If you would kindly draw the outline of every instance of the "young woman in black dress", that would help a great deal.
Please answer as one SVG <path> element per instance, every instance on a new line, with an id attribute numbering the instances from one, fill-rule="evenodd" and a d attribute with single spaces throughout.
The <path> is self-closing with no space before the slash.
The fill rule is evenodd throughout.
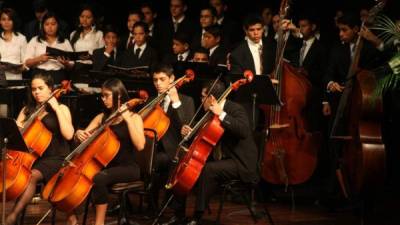
<path id="1" fill-rule="evenodd" d="M 128 110 L 121 113 L 121 114 L 110 127 L 113 132 L 117 137 L 120 143 L 120 147 L 117 154 L 104 170 L 94 176 L 94 185 L 92 189 L 92 199 L 95 205 L 96 212 L 95 225 L 104 225 L 105 221 L 107 207 L 108 189 L 109 186 L 116 183 L 134 181 L 140 179 L 140 168 L 135 162 L 135 152 L 143 150 L 145 143 L 144 131 L 142 118 L 136 113 Z M 122 82 L 117 79 L 108 79 L 102 86 L 102 99 L 105 107 L 105 111 L 96 116 L 84 130 L 77 130 L 75 137 L 78 141 L 83 141 L 90 137 L 90 131 L 101 125 L 101 124 L 109 115 L 118 110 L 121 105 L 129 100 L 128 94 Z M 70 216 L 69 221 L 77 220 L 74 214 Z"/>
<path id="2" fill-rule="evenodd" d="M 44 125 L 52 134 L 51 142 L 42 156 L 36 160 L 32 168 L 32 175 L 28 186 L 16 202 L 6 220 L 6 225 L 11 225 L 15 224 L 18 215 L 31 200 L 36 191 L 36 184 L 41 181 L 46 182 L 59 170 L 64 159 L 70 150 L 67 141 L 72 139 L 74 134 L 74 129 L 72 123 L 71 114 L 69 108 L 65 105 L 59 103 L 55 97 L 50 97 L 53 91 L 53 80 L 49 75 L 37 74 L 33 76 L 31 83 L 31 94 L 29 95 L 27 104 L 21 111 L 17 119 L 17 124 L 22 128 L 37 106 L 47 100 L 48 106 L 40 113 L 38 117 Z"/>

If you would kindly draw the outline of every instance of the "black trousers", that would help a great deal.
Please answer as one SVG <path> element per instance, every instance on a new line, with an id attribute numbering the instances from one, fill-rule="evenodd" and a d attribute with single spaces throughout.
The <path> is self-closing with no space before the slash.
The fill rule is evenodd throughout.
<path id="1" fill-rule="evenodd" d="M 240 179 L 237 165 L 231 158 L 222 160 L 207 162 L 204 167 L 196 184 L 194 191 L 196 197 L 195 206 L 195 212 L 203 212 L 207 209 L 209 201 L 213 195 L 218 189 L 222 183 L 226 182 L 233 179 Z M 185 206 L 185 199 L 177 197 L 175 202 L 172 205 L 177 215 L 181 215 L 184 214 Z"/>
<path id="2" fill-rule="evenodd" d="M 92 191 L 92 197 L 94 204 L 106 204 L 108 200 L 108 188 L 112 185 L 116 183 L 125 182 L 131 182 L 140 179 L 140 169 L 135 163 L 134 165 L 124 166 L 118 166 L 107 168 L 103 170 L 94 176 L 93 180 L 94 184 Z"/>

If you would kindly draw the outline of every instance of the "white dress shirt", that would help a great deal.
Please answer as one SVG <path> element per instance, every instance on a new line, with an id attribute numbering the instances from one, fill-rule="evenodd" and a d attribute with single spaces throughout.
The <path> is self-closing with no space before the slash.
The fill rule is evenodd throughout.
<path id="1" fill-rule="evenodd" d="M 302 58 L 299 59 L 301 63 L 300 62 L 301 66 L 304 61 L 305 57 L 306 57 L 309 50 L 313 43 L 316 38 L 314 37 L 310 38 L 308 40 L 304 40 L 305 46 L 304 52 L 303 53 Z M 301 58 L 301 55 L 300 56 Z"/>
<path id="2" fill-rule="evenodd" d="M 57 40 L 51 44 L 50 45 L 47 41 L 43 40 L 39 43 L 38 36 L 36 36 L 31 39 L 27 45 L 26 51 L 24 59 L 24 63 L 28 59 L 34 58 L 46 53 L 46 47 L 48 46 L 54 48 L 60 49 L 60 50 L 72 52 L 73 50 L 70 43 L 66 38 L 63 43 L 59 43 Z M 54 59 L 49 59 L 49 60 L 45 62 L 38 65 L 37 68 L 49 71 L 54 70 L 59 70 L 64 68 L 64 65 Z"/>
<path id="3" fill-rule="evenodd" d="M 20 33 L 16 34 L 12 33 L 12 37 L 10 41 L 7 41 L 0 37 L 0 59 L 2 62 L 6 62 L 16 64 L 22 64 L 24 61 L 24 57 L 27 45 L 26 37 Z M 7 80 L 18 80 L 22 79 L 22 75 L 21 73 L 17 74 L 6 71 L 5 74 Z M 1 33 L 2 38 L 5 33 Z"/>
<path id="4" fill-rule="evenodd" d="M 92 27 L 91 31 L 85 34 L 81 33 L 79 38 L 78 39 L 74 44 L 73 48 L 76 52 L 87 51 L 90 53 L 88 54 L 93 54 L 93 50 L 104 47 L 103 32 L 99 30 L 96 30 L 95 27 Z M 76 61 L 82 63 L 87 64 L 92 64 L 92 60 L 78 60 Z M 77 31 L 73 31 L 70 36 L 70 40 L 72 40 L 72 38 L 76 32 Z"/>
<path id="5" fill-rule="evenodd" d="M 261 39 L 259 43 L 256 43 L 252 41 L 249 39 L 247 39 L 247 42 L 250 50 L 253 57 L 254 64 L 255 68 L 256 75 L 258 75 L 262 74 L 261 71 L 261 66 L 262 60 L 260 57 L 260 49 L 262 49 L 262 41 Z"/>
<path id="6" fill-rule="evenodd" d="M 136 51 L 139 47 L 141 50 L 139 54 L 139 57 L 137 58 L 141 58 L 142 55 L 147 46 L 147 43 L 142 44 L 144 45 L 138 46 L 136 43 L 134 46 L 134 54 L 136 54 Z"/>

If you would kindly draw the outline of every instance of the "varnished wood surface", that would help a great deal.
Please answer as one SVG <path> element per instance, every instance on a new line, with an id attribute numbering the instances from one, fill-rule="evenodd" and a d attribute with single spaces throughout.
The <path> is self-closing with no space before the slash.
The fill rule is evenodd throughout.
<path id="1" fill-rule="evenodd" d="M 397 216 L 400 207 L 396 200 L 400 196 L 391 191 L 385 191 L 380 194 L 381 196 L 373 207 L 365 211 L 364 217 L 361 216 L 362 210 L 352 205 L 341 202 L 334 210 L 320 204 L 312 198 L 299 195 L 295 197 L 295 205 L 293 206 L 290 197 L 284 196 L 279 196 L 275 202 L 262 203 L 258 203 L 257 210 L 261 213 L 265 205 L 271 214 L 276 225 L 356 225 L 361 224 L 392 225 L 399 224 L 400 220 Z M 222 216 L 221 223 L 227 225 L 249 225 L 254 224 L 247 209 L 244 204 L 233 203 L 232 199 L 228 199 L 225 203 Z M 41 199 L 38 203 L 29 205 L 25 217 L 24 224 L 35 224 L 40 218 L 49 208 L 49 204 Z M 219 199 L 217 195 L 210 203 L 211 213 L 206 212 L 204 219 L 203 225 L 209 225 L 214 224 L 218 208 Z M 132 212 L 130 218 L 131 222 L 135 221 L 140 224 L 147 225 L 152 223 L 152 220 L 143 218 L 143 213 Z M 58 212 L 56 218 L 56 224 L 66 224 L 65 219 L 65 214 Z M 187 214 L 191 215 L 193 210 L 194 196 L 189 196 Z M 94 224 L 94 209 L 92 206 L 89 211 L 89 220 L 87 224 L 91 225 Z M 117 216 L 107 216 L 106 225 L 116 224 Z M 167 209 L 161 221 L 168 220 L 172 215 L 172 211 Z M 260 225 L 269 224 L 266 217 L 260 219 L 258 223 Z M 44 220 L 43 225 L 50 225 L 50 216 Z M 6 204 L 6 211 L 8 212 L 12 206 L 11 202 Z M 131 200 L 134 206 L 137 202 L 135 196 Z M 81 219 L 83 214 L 80 212 L 80 220 L 79 224 L 82 224 Z"/>

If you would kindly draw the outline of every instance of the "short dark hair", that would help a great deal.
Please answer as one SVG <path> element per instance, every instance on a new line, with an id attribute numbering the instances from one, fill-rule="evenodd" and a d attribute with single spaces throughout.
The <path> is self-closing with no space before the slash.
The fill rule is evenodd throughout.
<path id="1" fill-rule="evenodd" d="M 104 26 L 103 31 L 103 36 L 107 35 L 105 34 L 112 32 L 110 33 L 115 33 L 118 37 L 119 35 L 119 31 L 115 26 L 111 24 L 108 24 Z"/>
<path id="2" fill-rule="evenodd" d="M 48 9 L 48 6 L 46 0 L 34 0 L 32 5 L 33 5 L 34 12 L 43 12 Z"/>
<path id="3" fill-rule="evenodd" d="M 173 65 L 161 63 L 159 64 L 158 64 L 154 67 L 153 72 L 153 77 L 154 75 L 154 74 L 159 73 L 165 73 L 168 77 L 172 77 L 170 76 L 174 75 L 174 70 L 172 66 Z"/>
<path id="4" fill-rule="evenodd" d="M 145 33 L 147 34 L 149 33 L 149 29 L 148 25 L 144 22 L 143 21 L 139 21 L 135 23 L 132 29 L 132 31 L 137 27 L 142 27 Z"/>
<path id="5" fill-rule="evenodd" d="M 220 25 L 212 25 L 210 26 L 209 26 L 205 28 L 205 32 L 207 32 L 214 36 L 215 37 L 221 37 L 222 35 L 222 31 Z"/>
<path id="6" fill-rule="evenodd" d="M 208 50 L 207 49 L 203 47 L 198 47 L 200 48 L 195 49 L 194 53 L 203 53 L 207 55 L 208 57 Z"/>
<path id="7" fill-rule="evenodd" d="M 215 8 L 211 6 L 204 6 L 206 7 L 202 7 L 200 11 L 201 14 L 201 11 L 206 10 L 210 11 L 212 15 L 216 18 L 217 16 L 217 12 Z"/>
<path id="8" fill-rule="evenodd" d="M 185 44 L 190 44 L 190 39 L 189 35 L 185 32 L 176 32 L 173 36 L 173 40 L 179 41 L 180 43 Z"/>
<path id="9" fill-rule="evenodd" d="M 255 25 L 256 24 L 260 24 L 264 25 L 262 18 L 257 14 L 250 14 L 244 19 L 243 26 L 246 30 L 251 26 Z"/>
<path id="10" fill-rule="evenodd" d="M 347 12 L 348 13 L 344 13 L 344 15 L 338 18 L 337 23 L 340 24 L 346 25 L 350 27 L 350 28 L 359 27 L 360 27 L 361 21 L 360 22 L 360 17 L 357 15 L 356 14 Z"/>
<path id="11" fill-rule="evenodd" d="M 202 88 L 205 88 L 207 91 L 208 92 L 217 99 L 221 97 L 225 90 L 225 86 L 223 82 L 218 80 L 214 85 L 214 80 L 210 80 L 212 81 L 207 81 L 203 83 Z M 210 92 L 211 86 L 212 88 L 211 92 Z"/>
<path id="12" fill-rule="evenodd" d="M 135 14 L 139 16 L 141 22 L 144 18 L 144 15 L 141 10 L 135 9 L 131 10 L 128 12 L 128 17 L 131 15 L 135 15 Z"/>

